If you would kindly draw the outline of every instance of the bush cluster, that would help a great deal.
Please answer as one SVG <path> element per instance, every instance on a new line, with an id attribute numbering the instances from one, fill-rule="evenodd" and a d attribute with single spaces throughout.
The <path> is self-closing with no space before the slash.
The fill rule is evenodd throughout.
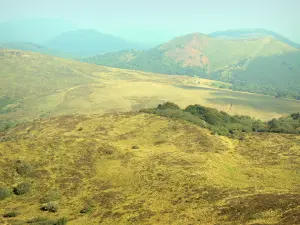
<path id="1" fill-rule="evenodd" d="M 56 203 L 51 201 L 52 202 L 45 203 L 41 208 L 42 211 L 55 212 L 59 211 L 58 210 L 57 204 Z"/>
<path id="2" fill-rule="evenodd" d="M 31 184 L 27 182 L 23 182 L 25 183 L 22 183 L 18 185 L 14 188 L 14 193 L 17 195 L 23 195 L 29 192 L 31 187 Z"/>
<path id="3" fill-rule="evenodd" d="M 180 107 L 173 103 L 167 102 L 163 104 L 159 104 L 157 108 L 145 109 L 141 110 L 141 112 L 155 114 L 169 118 L 184 120 L 200 126 L 208 128 L 215 134 L 232 137 L 242 137 L 243 133 L 254 132 L 265 132 L 288 133 L 292 133 L 296 134 L 300 133 L 300 113 L 294 113 L 287 117 L 277 119 L 273 119 L 267 122 L 265 122 L 252 118 L 248 116 L 240 115 L 236 115 L 232 116 L 225 112 L 219 111 L 215 109 L 198 105 L 190 105 L 184 109 L 180 109 Z"/>

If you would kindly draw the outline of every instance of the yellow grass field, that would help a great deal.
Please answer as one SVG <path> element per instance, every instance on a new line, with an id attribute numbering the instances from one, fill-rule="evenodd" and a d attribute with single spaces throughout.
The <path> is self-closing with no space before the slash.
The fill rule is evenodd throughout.
<path id="1" fill-rule="evenodd" d="M 137 110 L 146 107 L 153 107 L 162 102 L 171 101 L 182 107 L 193 104 L 198 104 L 215 108 L 233 114 L 243 114 L 266 120 L 299 111 L 300 107 L 300 101 L 284 99 L 277 99 L 273 97 L 219 89 L 211 87 L 214 81 L 184 76 L 169 76 L 138 71 L 124 70 L 105 67 L 32 53 L 27 53 L 16 51 L 6 51 L 1 62 L 0 77 L 1 81 L 0 98 L 8 96 L 14 100 L 10 103 L 2 106 L 0 120 L 30 120 L 46 116 L 53 116 L 72 113 L 87 114 L 102 114 L 112 112 L 123 112 Z"/>
<path id="2" fill-rule="evenodd" d="M 11 190 L 21 183 L 30 183 L 30 191 L 22 195 L 11 195 L 0 202 L 0 215 L 11 212 L 18 212 L 17 216 L 13 218 L 0 217 L 0 224 L 28 224 L 28 221 L 38 221 L 54 219 L 67 218 L 69 225 L 116 224 L 172 224 L 176 225 L 187 224 L 199 224 L 203 225 L 220 224 L 224 225 L 241 224 L 246 225 L 261 224 L 284 225 L 299 224 L 300 220 L 299 202 L 300 198 L 299 188 L 300 136 L 269 133 L 249 134 L 242 140 L 235 140 L 225 137 L 211 135 L 210 131 L 185 122 L 176 121 L 150 114 L 132 114 L 96 116 L 65 116 L 47 119 L 40 119 L 11 130 L 0 139 L 0 187 L 5 187 Z M 48 202 L 57 206 L 57 212 L 46 212 L 39 209 Z M 23 173 L 19 168 L 30 168 Z M 88 212 L 81 212 L 84 208 Z M 41 223 L 31 223 L 37 225 Z"/>

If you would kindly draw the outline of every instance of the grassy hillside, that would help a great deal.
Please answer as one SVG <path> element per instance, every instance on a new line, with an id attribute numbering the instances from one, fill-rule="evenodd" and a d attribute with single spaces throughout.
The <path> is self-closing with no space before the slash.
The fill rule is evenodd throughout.
<path id="1" fill-rule="evenodd" d="M 215 72 L 211 76 L 211 78 L 228 82 L 233 84 L 232 88 L 235 90 L 239 90 L 258 93 L 262 94 L 266 94 L 278 97 L 286 97 L 300 99 L 300 78 L 299 74 L 300 68 L 300 52 L 296 52 L 294 53 L 289 53 L 267 57 L 263 56 L 253 59 L 250 63 L 244 60 Z"/>
<path id="2" fill-rule="evenodd" d="M 84 61 L 97 64 L 123 68 L 170 74 L 181 74 L 219 80 L 231 83 L 236 90 L 249 91 L 255 93 L 263 93 L 257 89 L 266 89 L 264 94 L 292 98 L 300 98 L 300 94 L 298 90 L 299 76 L 295 75 L 286 75 L 289 71 L 293 70 L 293 74 L 299 74 L 299 51 L 293 47 L 276 39 L 269 37 L 235 40 L 216 38 L 196 33 L 176 38 L 169 42 L 147 51 L 126 51 L 95 56 Z M 266 76 L 268 79 L 268 83 L 273 90 L 265 88 L 265 83 L 260 83 L 261 78 L 266 80 Z M 285 80 L 283 85 L 280 84 L 281 80 Z M 285 95 L 281 94 L 284 89 Z M 240 83 L 245 83 L 245 85 L 240 85 Z M 258 88 L 252 87 L 256 85 Z"/>
<path id="3" fill-rule="evenodd" d="M 178 67 L 185 68 L 191 67 L 200 71 L 200 67 L 205 73 L 210 73 L 232 64 L 241 60 L 261 56 L 275 55 L 284 52 L 296 52 L 297 50 L 290 46 L 269 37 L 250 40 L 229 40 L 213 38 L 202 34 L 195 33 L 192 34 L 176 38 L 166 43 L 148 51 L 140 52 L 127 52 L 111 53 L 104 55 L 95 56 L 87 60 L 94 63 L 111 66 L 119 64 L 119 66 L 127 65 L 128 68 L 139 69 L 141 68 L 146 71 L 156 70 L 149 64 L 152 61 L 158 60 L 155 64 L 159 69 L 161 73 L 165 72 L 163 69 L 170 61 Z M 196 73 L 194 75 L 202 75 Z M 182 72 L 178 71 L 179 75 Z"/>
<path id="4" fill-rule="evenodd" d="M 228 88 L 229 84 L 192 77 L 182 76 L 169 76 L 130 70 L 124 70 L 105 67 L 42 55 L 41 54 L 24 52 L 13 50 L 0 51 L 0 117 L 2 129 L 7 127 L 6 122 L 30 120 L 41 117 L 54 116 L 69 113 L 92 114 L 101 114 L 111 112 L 123 112 L 137 110 L 147 107 L 154 107 L 160 103 L 168 101 L 176 102 L 182 108 L 192 104 L 199 104 L 204 106 L 213 107 L 231 114 L 243 114 L 265 119 L 286 115 L 298 111 L 300 102 L 291 100 L 276 99 L 272 97 L 243 93 L 220 89 L 218 87 Z"/>
<path id="5" fill-rule="evenodd" d="M 61 219 L 59 224 L 79 224 L 204 224 L 257 224 L 288 225 L 300 223 L 300 213 L 299 208 L 300 192 L 299 185 L 300 141 L 299 136 L 294 135 L 262 133 L 258 134 L 249 133 L 242 141 L 213 135 L 207 130 L 186 122 L 181 122 L 149 114 L 124 114 L 122 115 L 90 116 L 64 116 L 48 119 L 44 119 L 22 125 L 2 135 L 0 145 L 0 188 L 0 224 L 46 224 L 46 221 Z"/>

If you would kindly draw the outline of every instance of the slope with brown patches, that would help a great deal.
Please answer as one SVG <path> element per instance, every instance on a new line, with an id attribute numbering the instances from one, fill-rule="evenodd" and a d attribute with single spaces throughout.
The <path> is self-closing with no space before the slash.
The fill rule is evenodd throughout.
<path id="1" fill-rule="evenodd" d="M 264 56 L 268 56 L 298 51 L 297 49 L 272 38 L 266 37 L 248 40 L 233 40 L 213 38 L 199 33 L 196 33 L 180 37 L 179 37 L 159 47 L 160 50 L 165 52 L 168 57 L 179 63 L 182 63 L 183 67 L 200 67 L 209 73 L 218 69 L 219 68 L 233 64 L 244 59 L 249 59 L 250 61 L 253 57 Z"/>

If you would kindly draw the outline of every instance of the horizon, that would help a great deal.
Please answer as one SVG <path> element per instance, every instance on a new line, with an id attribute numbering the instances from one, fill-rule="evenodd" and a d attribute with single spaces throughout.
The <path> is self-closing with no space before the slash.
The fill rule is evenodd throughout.
<path id="1" fill-rule="evenodd" d="M 125 39 L 135 41 L 143 39 L 147 42 L 155 40 L 161 42 L 175 37 L 197 32 L 207 34 L 218 31 L 242 29 L 262 29 L 275 32 L 287 38 L 296 43 L 300 43 L 300 31 L 297 30 L 299 18 L 297 14 L 297 10 L 300 6 L 299 2 L 295 0 L 281 1 L 276 2 L 269 0 L 262 2 L 255 0 L 250 2 L 246 1 L 230 0 L 225 3 L 215 0 L 210 2 L 190 0 L 184 1 L 172 2 L 168 0 L 163 2 L 154 1 L 150 2 L 145 2 L 134 0 L 123 2 L 116 0 L 108 2 L 89 0 L 84 2 L 67 0 L 62 3 L 56 0 L 50 2 L 33 0 L 24 1 L 16 0 L 4 2 L 3 12 L 0 16 L 0 23 L 4 23 L 8 21 L 27 20 L 60 20 L 70 24 L 79 29 L 93 29 L 103 33 L 112 34 L 119 36 Z"/>

